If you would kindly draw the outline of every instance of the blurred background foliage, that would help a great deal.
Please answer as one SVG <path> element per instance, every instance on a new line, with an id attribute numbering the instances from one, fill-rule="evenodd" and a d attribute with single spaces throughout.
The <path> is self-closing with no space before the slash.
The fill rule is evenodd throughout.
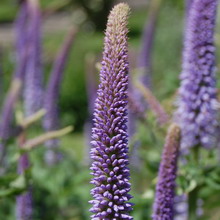
<path id="1" fill-rule="evenodd" d="M 86 55 L 93 54 L 99 63 L 100 61 L 103 44 L 104 29 L 109 11 L 116 1 L 96 0 L 40 0 L 44 15 L 43 54 L 44 59 L 45 85 L 55 56 L 63 40 L 65 35 L 74 25 L 79 27 L 79 32 L 73 46 L 65 71 L 59 103 L 61 126 L 74 125 L 74 132 L 62 138 L 60 150 L 63 156 L 61 162 L 51 167 L 47 167 L 43 160 L 44 154 L 44 147 L 39 147 L 31 152 L 31 181 L 33 185 L 34 201 L 34 220 L 82 220 L 89 219 L 89 206 L 88 202 L 91 198 L 89 191 L 92 187 L 89 183 L 90 176 L 88 166 L 85 161 L 86 141 L 82 130 L 88 116 L 88 107 L 85 78 L 86 64 Z M 173 104 L 179 83 L 178 77 L 181 70 L 182 41 L 184 26 L 184 1 L 166 0 L 162 4 L 159 15 L 153 51 L 152 86 L 153 93 L 161 102 L 171 115 L 175 107 Z M 141 141 L 140 156 L 142 161 L 139 169 L 131 167 L 132 194 L 134 198 L 135 208 L 133 214 L 135 220 L 150 219 L 154 190 L 160 157 L 166 131 L 166 128 L 160 127 L 156 124 L 154 115 L 149 111 L 148 118 L 148 125 L 140 122 L 135 138 Z M 202 150 L 205 159 L 198 167 L 190 163 L 180 169 L 178 193 L 186 192 L 202 182 L 207 186 L 201 193 L 201 198 L 207 202 L 204 208 L 204 216 L 200 220 L 220 220 L 219 205 L 220 182 L 218 178 L 220 170 L 212 169 L 212 163 L 217 161 L 217 151 L 206 152 Z M 0 103 L 2 103 L 2 98 L 9 88 L 10 80 L 15 66 L 13 22 L 18 10 L 17 0 L 0 0 L 0 86 L 1 94 Z M 4 196 L 8 189 L 15 188 L 19 191 L 25 190 L 25 182 L 13 175 L 16 169 L 16 143 L 12 142 L 8 147 L 10 151 L 8 165 L 9 172 L 8 177 L 0 180 L 0 219 L 9 220 L 15 219 L 14 207 L 15 201 L 14 193 L 10 196 Z M 148 0 L 144 1 L 130 1 L 132 8 L 129 24 L 129 45 L 131 53 L 130 58 L 135 64 L 135 58 L 140 48 L 142 31 L 148 15 Z M 39 133 L 39 129 L 33 127 L 30 131 L 31 135 Z M 219 50 L 219 32 L 217 32 L 217 45 Z M 12 180 L 17 182 L 13 188 Z M 211 212 L 213 217 L 207 217 Z M 131 70 L 131 75 L 135 72 Z M 95 71 L 98 76 L 98 70 Z"/>

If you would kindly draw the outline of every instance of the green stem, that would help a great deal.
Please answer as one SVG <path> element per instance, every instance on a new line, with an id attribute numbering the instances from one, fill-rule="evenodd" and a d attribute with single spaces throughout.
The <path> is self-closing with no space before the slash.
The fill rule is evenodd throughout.
<path id="1" fill-rule="evenodd" d="M 195 189 L 194 189 L 189 193 L 188 200 L 188 207 L 189 205 L 188 212 L 188 220 L 196 220 L 198 219 L 197 212 L 197 203 L 199 191 L 199 186 L 196 186 Z M 199 146 L 195 146 L 193 149 L 193 159 L 196 167 L 197 166 L 199 165 Z"/>
<path id="2" fill-rule="evenodd" d="M 189 217 L 188 215 L 188 220 L 197 220 L 197 212 L 196 214 L 197 205 L 198 191 L 198 187 L 197 187 L 189 193 L 188 199 L 188 203 L 189 207 L 188 213 Z"/>

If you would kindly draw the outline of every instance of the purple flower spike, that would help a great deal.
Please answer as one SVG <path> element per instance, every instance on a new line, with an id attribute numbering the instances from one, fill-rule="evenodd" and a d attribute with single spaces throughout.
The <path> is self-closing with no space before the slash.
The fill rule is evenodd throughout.
<path id="1" fill-rule="evenodd" d="M 26 71 L 25 78 L 24 96 L 25 106 L 25 112 L 26 116 L 30 116 L 37 111 L 42 107 L 43 81 L 43 75 L 41 63 L 41 14 L 38 0 L 28 0 L 28 10 L 29 20 L 28 29 L 29 27 L 28 34 L 28 55 Z"/>
<path id="2" fill-rule="evenodd" d="M 156 31 L 156 26 L 161 3 L 161 0 L 153 0 L 155 1 L 151 1 L 150 6 L 149 14 L 146 25 L 145 26 L 143 31 L 142 42 L 140 53 L 137 62 L 138 60 L 138 67 L 140 70 L 141 75 L 140 76 L 140 80 L 145 86 L 149 87 L 150 85 L 150 76 L 149 76 L 151 69 L 152 61 L 151 56 L 152 58 L 152 49 L 155 37 L 154 38 Z"/>
<path id="3" fill-rule="evenodd" d="M 57 100 L 59 96 L 60 88 L 64 71 L 65 65 L 69 54 L 71 50 L 70 50 L 76 34 L 76 32 L 74 28 L 68 35 L 66 39 L 55 60 L 47 88 L 45 94 L 44 103 L 44 107 L 46 111 L 46 113 L 43 124 L 44 124 L 44 128 L 48 131 L 54 130 L 58 129 L 58 125 Z"/>
<path id="4" fill-rule="evenodd" d="M 218 108 L 216 82 L 215 69 L 216 71 L 215 62 L 214 32 L 216 15 L 217 0 L 195 0 L 192 2 L 187 23 L 183 59 L 182 72 L 180 77 L 181 81 L 181 85 L 179 91 L 180 99 L 177 114 L 177 120 L 182 130 L 182 141 L 181 146 L 183 150 L 186 150 L 193 146 L 200 145 L 207 148 L 213 147 L 216 143 L 217 125 L 217 114 Z"/>
<path id="5" fill-rule="evenodd" d="M 90 203 L 94 206 L 89 210 L 95 214 L 90 217 L 94 220 L 103 219 L 109 220 L 134 219 L 128 214 L 132 209 L 132 204 L 128 202 L 132 196 L 128 194 L 130 190 L 130 173 L 128 167 L 128 150 L 127 119 L 127 106 L 128 102 L 127 98 L 128 88 L 128 66 L 127 35 L 128 31 L 127 26 L 127 22 L 129 11 L 129 5 L 121 3 L 114 7 L 109 16 L 105 36 L 104 48 L 102 66 L 100 73 L 100 83 L 97 94 L 97 98 L 95 103 L 94 122 L 94 126 L 92 130 L 91 153 L 91 157 L 93 161 L 91 168 L 94 177 L 91 182 L 95 187 L 90 191 L 94 199 Z"/>
<path id="6" fill-rule="evenodd" d="M 15 71 L 14 76 L 15 77 L 21 80 L 23 80 L 24 79 L 26 62 L 25 63 L 26 59 L 28 50 L 27 45 L 29 44 L 27 43 L 28 37 L 28 32 L 27 34 L 28 28 L 28 5 L 26 0 L 25 0 L 21 2 L 20 6 L 20 10 L 17 17 L 15 24 L 16 36 L 16 67 Z"/>
<path id="7" fill-rule="evenodd" d="M 69 53 L 70 53 L 72 44 L 75 38 L 76 32 L 74 28 L 68 35 L 65 40 L 55 60 L 47 88 L 45 94 L 44 103 L 44 107 L 46 111 L 46 114 L 43 121 L 43 125 L 45 130 L 47 131 L 51 131 L 55 130 L 59 128 L 58 100 L 60 91 L 60 87 L 62 80 L 63 75 L 65 66 Z M 59 155 L 51 149 L 50 149 L 46 152 L 45 159 L 47 163 L 47 164 L 51 165 L 55 163 L 58 159 Z M 46 142 L 46 146 L 49 148 L 54 148 L 58 147 L 59 143 L 59 140 L 55 139 L 53 139 Z"/>
<path id="8" fill-rule="evenodd" d="M 5 151 L 5 143 L 10 136 L 13 130 L 11 125 L 13 117 L 13 109 L 16 102 L 19 97 L 20 93 L 21 84 L 24 76 L 26 62 L 27 54 L 26 38 L 27 32 L 26 23 L 27 25 L 27 2 L 23 1 L 20 6 L 20 10 L 17 18 L 15 23 L 16 31 L 16 63 L 14 75 L 11 85 L 11 87 L 6 95 L 6 97 L 3 103 L 2 111 L 1 111 L 0 134 L 0 143 L 1 141 L 0 148 L 0 164 L 4 163 L 3 162 L 4 156 L 6 152 Z"/>
<path id="9" fill-rule="evenodd" d="M 154 210 L 152 217 L 153 220 L 173 220 L 174 216 L 174 207 L 175 187 L 175 183 L 177 168 L 177 163 L 179 151 L 180 141 L 180 129 L 177 125 L 173 124 L 169 129 L 164 148 L 160 165 L 158 177 L 158 182 L 157 182 L 155 199 L 153 208 Z"/>

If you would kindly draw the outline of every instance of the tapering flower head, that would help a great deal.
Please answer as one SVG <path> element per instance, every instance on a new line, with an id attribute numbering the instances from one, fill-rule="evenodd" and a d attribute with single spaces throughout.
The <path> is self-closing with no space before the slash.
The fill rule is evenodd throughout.
<path id="1" fill-rule="evenodd" d="M 174 207 L 175 187 L 175 183 L 177 168 L 177 161 L 179 152 L 180 138 L 180 130 L 178 126 L 174 124 L 169 128 L 169 129 L 164 148 L 161 160 L 158 177 L 158 180 L 156 188 L 155 200 L 154 202 L 152 219 L 155 220 L 173 220 L 174 214 Z"/>
<path id="2" fill-rule="evenodd" d="M 127 35 L 128 31 L 127 26 L 127 21 L 129 12 L 129 8 L 127 4 L 121 3 L 114 7 L 109 16 L 105 36 L 104 48 L 102 66 L 100 74 L 100 83 L 97 94 L 97 98 L 95 103 L 94 122 L 94 126 L 92 132 L 92 142 L 91 157 L 93 161 L 91 168 L 94 177 L 91 182 L 95 187 L 91 190 L 94 200 L 89 202 L 94 206 L 89 210 L 94 214 L 91 219 L 104 219 L 109 220 L 118 219 L 133 219 L 129 214 L 132 205 L 127 201 L 132 197 L 128 194 L 130 190 L 129 178 L 130 174 L 128 167 L 128 158 L 127 117 L 127 110 L 128 70 Z"/>
<path id="3" fill-rule="evenodd" d="M 183 150 L 196 145 L 201 145 L 208 148 L 214 145 L 216 141 L 217 119 L 217 102 L 216 95 L 215 56 L 215 49 L 213 37 L 214 33 L 216 14 L 217 0 L 194 0 L 191 5 L 187 22 L 183 59 L 182 72 L 180 77 L 181 79 L 181 86 L 179 90 L 180 99 L 179 102 L 179 107 L 177 113 L 177 118 L 182 130 L 182 141 L 181 145 Z"/>

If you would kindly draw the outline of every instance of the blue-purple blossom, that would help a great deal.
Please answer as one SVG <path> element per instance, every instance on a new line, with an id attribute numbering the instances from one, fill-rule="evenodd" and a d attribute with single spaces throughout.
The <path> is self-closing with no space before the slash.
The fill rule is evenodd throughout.
<path id="1" fill-rule="evenodd" d="M 24 90 L 24 106 L 25 116 L 29 116 L 33 114 L 41 108 L 42 102 L 42 83 L 43 75 L 41 65 L 41 14 L 39 6 L 39 0 L 27 0 L 28 19 L 29 17 L 28 24 L 28 37 L 27 35 L 28 40 L 27 44 L 28 50 L 27 65 L 25 69 Z M 18 196 L 16 200 L 16 210 L 17 220 L 28 220 L 32 219 L 32 193 L 30 187 L 26 192 Z M 18 164 L 18 173 L 23 173 L 29 166 L 28 158 L 28 154 L 24 154 L 20 156 Z"/>
<path id="2" fill-rule="evenodd" d="M 182 141 L 181 146 L 184 150 L 194 146 L 199 145 L 209 148 L 215 145 L 217 128 L 217 113 L 218 109 L 216 82 L 215 52 L 214 39 L 214 33 L 216 16 L 217 0 L 194 0 L 191 5 L 185 31 L 186 33 L 184 46 L 183 59 L 182 72 L 180 76 L 181 84 L 179 91 L 179 105 L 177 113 L 177 118 L 182 130 Z"/>
<path id="3" fill-rule="evenodd" d="M 155 220 L 173 220 L 174 216 L 174 207 L 175 187 L 175 183 L 177 168 L 177 163 L 179 151 L 180 141 L 180 129 L 177 125 L 173 124 L 169 129 L 164 147 L 159 169 L 158 180 L 156 187 L 155 201 L 154 202 L 152 219 Z"/>
<path id="4" fill-rule="evenodd" d="M 132 209 L 132 204 L 128 202 L 132 196 L 129 195 L 130 187 L 130 173 L 128 167 L 128 147 L 127 122 L 127 106 L 128 102 L 127 98 L 128 82 L 128 66 L 127 35 L 128 31 L 127 26 L 127 21 L 129 12 L 129 8 L 127 4 L 121 3 L 114 7 L 109 16 L 105 34 L 104 47 L 102 66 L 100 73 L 100 82 L 97 94 L 97 98 L 95 103 L 94 120 L 94 126 L 92 130 L 92 140 L 91 157 L 93 161 L 91 168 L 93 177 L 91 183 L 96 186 L 90 191 L 94 199 L 90 203 L 94 206 L 89 210 L 95 214 L 91 216 L 93 220 L 100 219 L 112 220 L 127 219 L 133 219 L 129 213 Z"/>
<path id="5" fill-rule="evenodd" d="M 24 79 L 26 63 L 28 50 L 28 16 L 29 18 L 28 11 L 28 5 L 26 0 L 23 0 L 20 5 L 20 9 L 16 20 L 15 23 L 16 46 L 16 64 L 15 68 L 14 77 L 18 78 L 18 79 L 22 80 Z"/>
<path id="6" fill-rule="evenodd" d="M 74 40 L 76 34 L 76 30 L 74 28 L 68 35 L 57 56 L 55 60 L 49 81 L 45 92 L 44 101 L 44 107 L 46 111 L 46 114 L 43 121 L 43 125 L 45 130 L 47 131 L 51 131 L 55 130 L 59 128 L 58 97 L 59 99 L 60 87 L 64 71 L 64 70 L 69 53 L 70 53 L 72 44 Z M 56 157 L 58 157 L 57 153 L 52 150 L 54 149 L 49 149 L 46 153 L 45 158 L 48 164 L 52 164 L 56 162 L 58 158 Z M 59 140 L 57 139 L 51 139 L 45 143 L 48 148 L 57 148 L 59 144 Z"/>
<path id="7" fill-rule="evenodd" d="M 25 116 L 29 116 L 36 112 L 42 107 L 43 89 L 43 76 L 41 58 L 41 13 L 38 0 L 28 0 L 28 13 L 29 17 L 28 28 L 28 54 L 26 70 L 25 75 L 24 96 L 24 100 Z"/>

